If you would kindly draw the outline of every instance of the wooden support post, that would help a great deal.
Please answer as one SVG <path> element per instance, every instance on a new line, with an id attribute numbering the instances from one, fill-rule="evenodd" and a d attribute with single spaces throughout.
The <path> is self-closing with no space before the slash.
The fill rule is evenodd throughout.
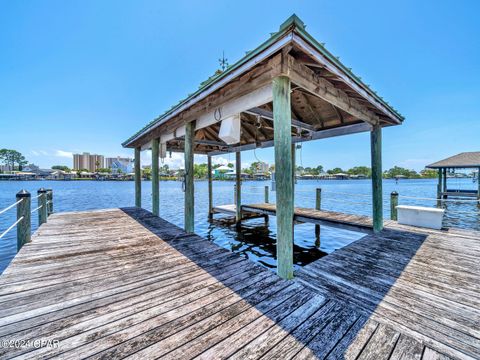
<path id="1" fill-rule="evenodd" d="M 136 146 L 135 151 L 134 162 L 135 184 L 135 206 L 137 207 L 141 207 L 141 169 L 140 160 L 141 148 Z"/>
<path id="2" fill-rule="evenodd" d="M 480 167 L 478 168 L 477 179 L 477 187 L 478 185 L 477 194 L 477 199 L 479 200 L 478 204 L 480 207 Z"/>
<path id="3" fill-rule="evenodd" d="M 241 154 L 240 152 L 236 152 L 236 165 L 235 163 L 236 171 L 236 190 L 235 194 L 236 216 L 236 223 L 238 227 L 241 223 L 242 216 L 241 209 Z"/>
<path id="4" fill-rule="evenodd" d="M 47 193 L 46 189 L 42 188 L 39 188 L 37 192 L 38 198 L 37 196 L 38 206 L 38 226 L 42 225 L 42 224 L 47 222 L 48 211 L 47 208 Z"/>
<path id="5" fill-rule="evenodd" d="M 478 170 L 477 177 L 477 193 L 478 205 L 480 208 L 480 167 L 476 170 Z"/>
<path id="6" fill-rule="evenodd" d="M 438 171 L 438 175 L 437 194 L 437 206 L 439 207 L 441 206 L 442 192 L 442 177 L 443 169 L 439 168 Z"/>
<path id="7" fill-rule="evenodd" d="M 22 190 L 16 194 L 16 202 L 23 200 L 17 204 L 17 221 L 19 221 L 17 225 L 17 251 L 19 251 L 24 244 L 31 242 L 31 195 L 27 190 Z"/>
<path id="8" fill-rule="evenodd" d="M 50 216 L 53 212 L 53 193 L 52 189 L 47 189 L 47 216 Z"/>
<path id="9" fill-rule="evenodd" d="M 442 193 L 444 194 L 443 196 L 442 198 L 445 199 L 447 198 L 447 194 L 446 196 L 445 194 L 447 191 L 447 170 L 445 167 L 443 170 L 443 178 Z"/>
<path id="10" fill-rule="evenodd" d="M 292 190 L 294 201 L 295 203 L 295 193 L 296 175 L 296 145 L 294 144 L 292 144 L 292 184 Z"/>
<path id="11" fill-rule="evenodd" d="M 184 150 L 185 164 L 185 195 L 184 226 L 187 233 L 194 233 L 194 162 L 193 164 L 194 156 L 194 136 L 195 122 L 188 122 L 185 126 L 185 146 Z"/>
<path id="12" fill-rule="evenodd" d="M 152 166 L 151 170 L 152 172 L 152 213 L 157 216 L 159 216 L 159 158 L 159 138 L 157 138 L 152 140 Z"/>
<path id="13" fill-rule="evenodd" d="M 210 221 L 213 220 L 213 197 L 212 176 L 212 161 L 211 156 L 207 156 L 207 169 L 208 189 L 208 218 Z"/>
<path id="14" fill-rule="evenodd" d="M 398 214 L 397 210 L 398 202 L 398 193 L 395 191 L 394 190 L 391 194 L 390 199 L 390 204 L 391 220 L 397 221 L 398 219 Z"/>
<path id="15" fill-rule="evenodd" d="M 320 210 L 321 208 L 321 188 L 317 188 L 316 191 L 316 201 L 315 208 L 316 210 Z M 316 242 L 316 246 L 321 246 L 320 245 L 320 226 L 319 224 L 315 224 L 315 230 Z"/>
<path id="16" fill-rule="evenodd" d="M 264 189 L 264 201 L 265 203 L 269 203 L 269 186 L 265 186 Z M 266 214 L 264 216 L 265 223 L 268 224 L 269 222 L 269 216 L 270 215 Z"/>
<path id="17" fill-rule="evenodd" d="M 273 79 L 273 97 L 274 131 L 275 171 L 277 196 L 276 207 L 277 235 L 277 272 L 279 276 L 285 279 L 289 279 L 293 278 L 293 216 L 294 212 L 292 170 L 291 124 L 291 104 L 290 96 L 291 88 L 290 79 L 284 76 L 280 76 Z"/>
<path id="18" fill-rule="evenodd" d="M 372 176 L 372 192 L 373 200 L 372 198 L 373 216 L 373 228 L 374 232 L 380 232 L 383 228 L 383 211 L 382 188 L 382 158 L 381 154 L 382 150 L 381 127 L 379 123 L 373 126 L 371 133 L 371 154 Z"/>

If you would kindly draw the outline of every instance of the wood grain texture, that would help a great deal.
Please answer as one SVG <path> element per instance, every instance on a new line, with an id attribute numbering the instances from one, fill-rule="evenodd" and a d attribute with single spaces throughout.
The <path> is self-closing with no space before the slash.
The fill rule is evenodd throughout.
<path id="1" fill-rule="evenodd" d="M 152 187 L 152 213 L 158 216 L 159 214 L 160 205 L 159 200 L 160 202 L 159 175 L 159 138 L 152 139 L 152 149 L 151 153 L 152 159 L 151 165 Z"/>
<path id="2" fill-rule="evenodd" d="M 473 359 L 480 358 L 479 350 L 480 266 L 477 261 L 480 245 L 477 233 L 456 230 L 415 232 L 391 221 L 382 233 L 369 235 L 297 271 L 296 281 L 285 281 L 273 273 L 194 234 L 190 234 L 145 210 L 134 208 L 52 214 L 21 250 L 0 278 L 0 341 L 47 339 L 60 341 L 60 347 L 32 347 L 0 348 L 0 358 L 42 359 L 56 357 L 66 359 L 168 358 L 236 359 Z M 343 216 L 344 221 L 371 225 L 371 221 Z M 323 212 L 321 216 L 341 221 L 338 213 Z"/>
<path id="3" fill-rule="evenodd" d="M 141 207 L 141 183 L 142 179 L 141 168 L 141 147 L 136 147 L 134 151 L 134 163 L 135 185 L 135 206 L 137 207 Z"/>
<path id="4" fill-rule="evenodd" d="M 290 95 L 291 87 L 289 78 L 284 76 L 273 78 L 273 108 L 274 118 L 275 168 L 277 199 L 277 211 L 276 215 L 277 227 L 277 272 L 280 277 L 290 280 L 293 276 L 293 209 L 294 205 L 293 192 L 292 148 L 291 133 L 291 104 Z"/>
<path id="5" fill-rule="evenodd" d="M 382 174 L 382 129 L 380 124 L 375 124 L 370 134 L 371 140 L 371 154 L 372 180 L 372 206 L 373 228 L 374 232 L 380 232 L 383 228 L 383 207 Z"/>
<path id="6" fill-rule="evenodd" d="M 194 136 L 195 122 L 186 123 L 185 138 L 185 151 L 184 155 L 185 165 L 185 177 L 184 182 L 185 186 L 184 197 L 184 228 L 187 233 L 194 233 L 194 162 Z"/>

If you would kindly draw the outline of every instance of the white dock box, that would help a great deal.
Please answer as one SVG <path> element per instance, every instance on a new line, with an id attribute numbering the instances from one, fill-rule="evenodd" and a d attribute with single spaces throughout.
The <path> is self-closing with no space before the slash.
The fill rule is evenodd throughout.
<path id="1" fill-rule="evenodd" d="M 396 207 L 398 212 L 398 223 L 401 224 L 436 229 L 441 229 L 442 225 L 443 217 L 445 210 L 436 208 L 415 206 L 400 205 Z"/>

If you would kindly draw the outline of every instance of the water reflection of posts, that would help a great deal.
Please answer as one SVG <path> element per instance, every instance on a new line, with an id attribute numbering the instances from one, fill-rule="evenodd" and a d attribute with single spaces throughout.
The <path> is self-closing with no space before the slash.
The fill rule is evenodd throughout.
<path id="1" fill-rule="evenodd" d="M 321 188 L 317 188 L 316 191 L 316 203 L 315 208 L 316 210 L 320 210 L 321 208 Z M 320 247 L 320 226 L 319 224 L 315 224 L 315 235 L 316 239 L 315 244 L 316 247 Z"/>

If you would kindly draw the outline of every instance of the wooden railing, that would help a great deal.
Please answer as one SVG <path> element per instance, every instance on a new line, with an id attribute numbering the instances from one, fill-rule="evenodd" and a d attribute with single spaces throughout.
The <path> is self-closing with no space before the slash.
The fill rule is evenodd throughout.
<path id="1" fill-rule="evenodd" d="M 32 198 L 30 193 L 23 189 L 16 194 L 16 202 L 8 206 L 0 211 L 0 215 L 15 207 L 17 211 L 17 217 L 16 221 L 0 234 L 0 239 L 7 235 L 11 230 L 17 227 L 17 251 L 19 251 L 24 244 L 31 241 L 31 218 L 33 213 L 38 212 L 38 226 L 41 226 L 42 224 L 47 222 L 48 218 L 53 212 L 53 190 L 41 188 L 37 192 L 37 196 L 32 199 L 38 199 L 37 200 L 37 206 L 32 211 L 31 206 Z"/>

